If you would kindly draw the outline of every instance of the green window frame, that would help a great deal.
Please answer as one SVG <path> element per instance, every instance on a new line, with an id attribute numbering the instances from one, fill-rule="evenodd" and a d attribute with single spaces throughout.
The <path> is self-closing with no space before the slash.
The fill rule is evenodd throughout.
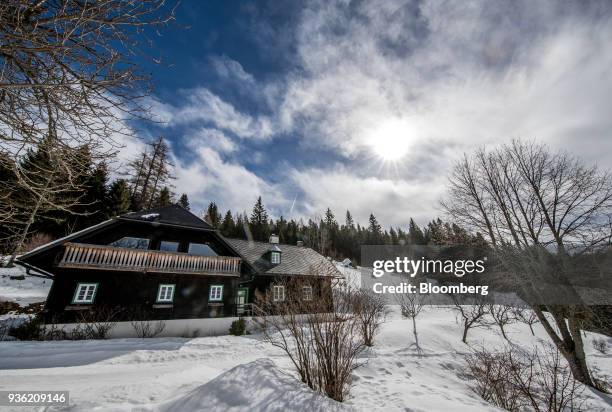
<path id="1" fill-rule="evenodd" d="M 223 293 L 224 285 L 220 284 L 213 284 L 215 285 L 210 285 L 209 292 L 209 301 L 211 301 L 218 302 L 223 300 Z"/>
<path id="2" fill-rule="evenodd" d="M 159 284 L 156 302 L 159 303 L 172 303 L 174 298 L 175 288 L 175 284 Z"/>
<path id="3" fill-rule="evenodd" d="M 96 294 L 98 289 L 99 283 L 93 283 L 79 282 L 76 287 L 74 295 L 72 301 L 73 304 L 91 304 L 94 302 Z"/>
<path id="4" fill-rule="evenodd" d="M 274 264 L 280 264 L 281 262 L 281 253 L 279 252 L 271 252 L 271 263 Z"/>

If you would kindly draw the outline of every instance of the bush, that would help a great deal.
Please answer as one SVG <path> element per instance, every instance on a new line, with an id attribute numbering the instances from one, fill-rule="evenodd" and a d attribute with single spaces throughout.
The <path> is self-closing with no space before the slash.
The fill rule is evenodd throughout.
<path id="1" fill-rule="evenodd" d="M 8 335 L 16 338 L 20 340 L 40 340 L 42 337 L 42 333 L 43 327 L 41 322 L 39 318 L 35 316 L 28 317 L 28 319 L 16 326 L 11 327 L 8 332 Z"/>
<path id="2" fill-rule="evenodd" d="M 606 355 L 608 351 L 607 343 L 605 339 L 601 338 L 597 339 L 593 339 L 593 347 L 599 352 L 604 355 Z"/>
<path id="3" fill-rule="evenodd" d="M 577 411 L 583 410 L 583 400 L 580 396 L 585 387 L 572 376 L 569 367 L 557 349 L 551 345 L 547 345 L 545 349 L 526 352 L 513 347 L 499 352 L 491 352 L 484 349 L 477 350 L 466 357 L 469 375 L 473 382 L 472 389 L 488 402 L 509 411 L 520 411 L 527 410 L 557 412 L 568 410 Z"/>
<path id="4" fill-rule="evenodd" d="M 242 318 L 236 319 L 238 320 L 233 321 L 228 332 L 232 335 L 237 336 L 241 336 L 246 334 L 246 321 Z"/>

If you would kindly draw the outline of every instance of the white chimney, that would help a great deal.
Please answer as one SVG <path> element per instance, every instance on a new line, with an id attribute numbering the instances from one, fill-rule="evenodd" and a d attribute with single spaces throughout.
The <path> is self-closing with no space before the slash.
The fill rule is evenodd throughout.
<path id="1" fill-rule="evenodd" d="M 296 244 L 298 247 L 303 247 L 304 244 L 302 240 L 298 240 Z"/>
<path id="2" fill-rule="evenodd" d="M 269 239 L 269 243 L 274 244 L 279 244 L 279 236 L 274 234 L 272 234 Z"/>

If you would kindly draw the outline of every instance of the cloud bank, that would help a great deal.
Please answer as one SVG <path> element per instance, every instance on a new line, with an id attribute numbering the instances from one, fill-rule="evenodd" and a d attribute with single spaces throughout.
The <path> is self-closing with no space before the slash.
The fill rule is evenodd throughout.
<path id="1" fill-rule="evenodd" d="M 170 128 L 181 126 L 194 159 L 184 160 L 178 153 L 177 190 L 187 192 L 200 208 L 213 199 L 224 208 L 247 211 L 260 193 L 275 215 L 286 214 L 295 197 L 294 217 L 320 215 L 328 205 L 340 217 L 348 208 L 361 223 L 373 212 L 384 225 L 405 225 L 412 216 L 422 223 L 438 215 L 437 203 L 444 191 L 445 177 L 456 158 L 483 145 L 494 145 L 517 137 L 543 141 L 555 148 L 567 150 L 609 169 L 612 165 L 612 116 L 608 115 L 612 100 L 612 5 L 608 2 L 563 3 L 554 1 L 489 2 L 399 1 L 382 2 L 317 1 L 304 4 L 293 32 L 295 54 L 292 65 L 281 77 L 261 81 L 243 68 L 238 57 L 216 56 L 210 61 L 222 81 L 260 104 L 246 108 L 201 84 L 180 92 L 180 104 L 158 103 L 156 110 Z M 298 150 L 265 157 L 274 167 L 261 170 L 261 153 L 273 153 L 280 143 L 290 141 Z M 296 156 L 324 152 L 326 161 L 296 162 Z M 400 155 L 392 162 L 382 160 L 381 155 Z"/>

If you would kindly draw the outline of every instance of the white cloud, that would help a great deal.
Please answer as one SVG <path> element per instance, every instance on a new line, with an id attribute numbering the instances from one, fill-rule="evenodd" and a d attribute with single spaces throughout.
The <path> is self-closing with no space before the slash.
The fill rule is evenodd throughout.
<path id="1" fill-rule="evenodd" d="M 179 107 L 161 107 L 160 112 L 169 114 L 170 124 L 205 124 L 201 130 L 201 163 L 186 167 L 183 181 L 202 181 L 202 194 L 234 205 L 249 204 L 258 193 L 282 209 L 297 187 L 302 194 L 298 202 L 304 215 L 320 213 L 328 206 L 341 216 L 348 207 L 363 223 L 371 211 L 386 225 L 404 223 L 412 216 L 423 222 L 436 216 L 437 199 L 444 191 L 445 177 L 454 161 L 462 152 L 520 137 L 548 142 L 553 148 L 565 149 L 607 168 L 612 166 L 612 116 L 608 115 L 612 100 L 612 42 L 612 12 L 605 2 L 581 5 L 551 1 L 482 2 L 412 1 L 391 0 L 383 2 L 313 2 L 306 5 L 295 28 L 296 67 L 282 79 L 260 83 L 237 62 L 225 56 L 212 59 L 218 75 L 250 91 L 273 114 L 257 115 L 244 113 L 205 87 L 190 90 Z M 292 136 L 301 146 L 328 150 L 343 159 L 343 165 L 287 167 L 286 180 L 275 186 L 239 165 L 220 158 L 237 150 L 233 136 L 268 142 L 282 134 Z M 405 154 L 395 165 L 395 174 L 382 173 L 376 154 L 394 153 L 393 139 L 383 138 L 390 147 L 380 151 L 373 147 L 390 130 L 402 140 L 397 142 Z M 213 173 L 214 179 L 195 178 L 197 173 Z M 229 172 L 224 177 L 216 169 Z"/>
<path id="2" fill-rule="evenodd" d="M 347 208 L 357 221 L 366 225 L 371 212 L 385 226 L 407 225 L 411 216 L 424 225 L 430 220 L 442 193 L 440 189 L 443 185 L 443 177 L 429 182 L 420 182 L 374 177 L 361 178 L 343 167 L 337 167 L 332 170 L 320 169 L 313 169 L 302 171 L 293 170 L 289 175 L 290 181 L 305 194 L 298 199 L 296 207 L 306 216 L 321 215 L 325 208 L 329 206 L 335 214 L 337 219 L 342 223 Z"/>
<path id="3" fill-rule="evenodd" d="M 187 164 L 182 163 L 178 158 L 176 162 L 175 173 L 177 178 L 175 184 L 179 193 L 187 193 L 192 205 L 192 210 L 197 213 L 204 209 L 210 201 L 215 201 L 222 210 L 230 209 L 236 212 L 250 211 L 258 196 L 262 196 L 267 207 L 272 211 L 282 209 L 288 201 L 278 189 L 238 163 L 224 160 L 218 152 L 211 148 L 203 146 L 196 149 L 197 160 Z"/>

